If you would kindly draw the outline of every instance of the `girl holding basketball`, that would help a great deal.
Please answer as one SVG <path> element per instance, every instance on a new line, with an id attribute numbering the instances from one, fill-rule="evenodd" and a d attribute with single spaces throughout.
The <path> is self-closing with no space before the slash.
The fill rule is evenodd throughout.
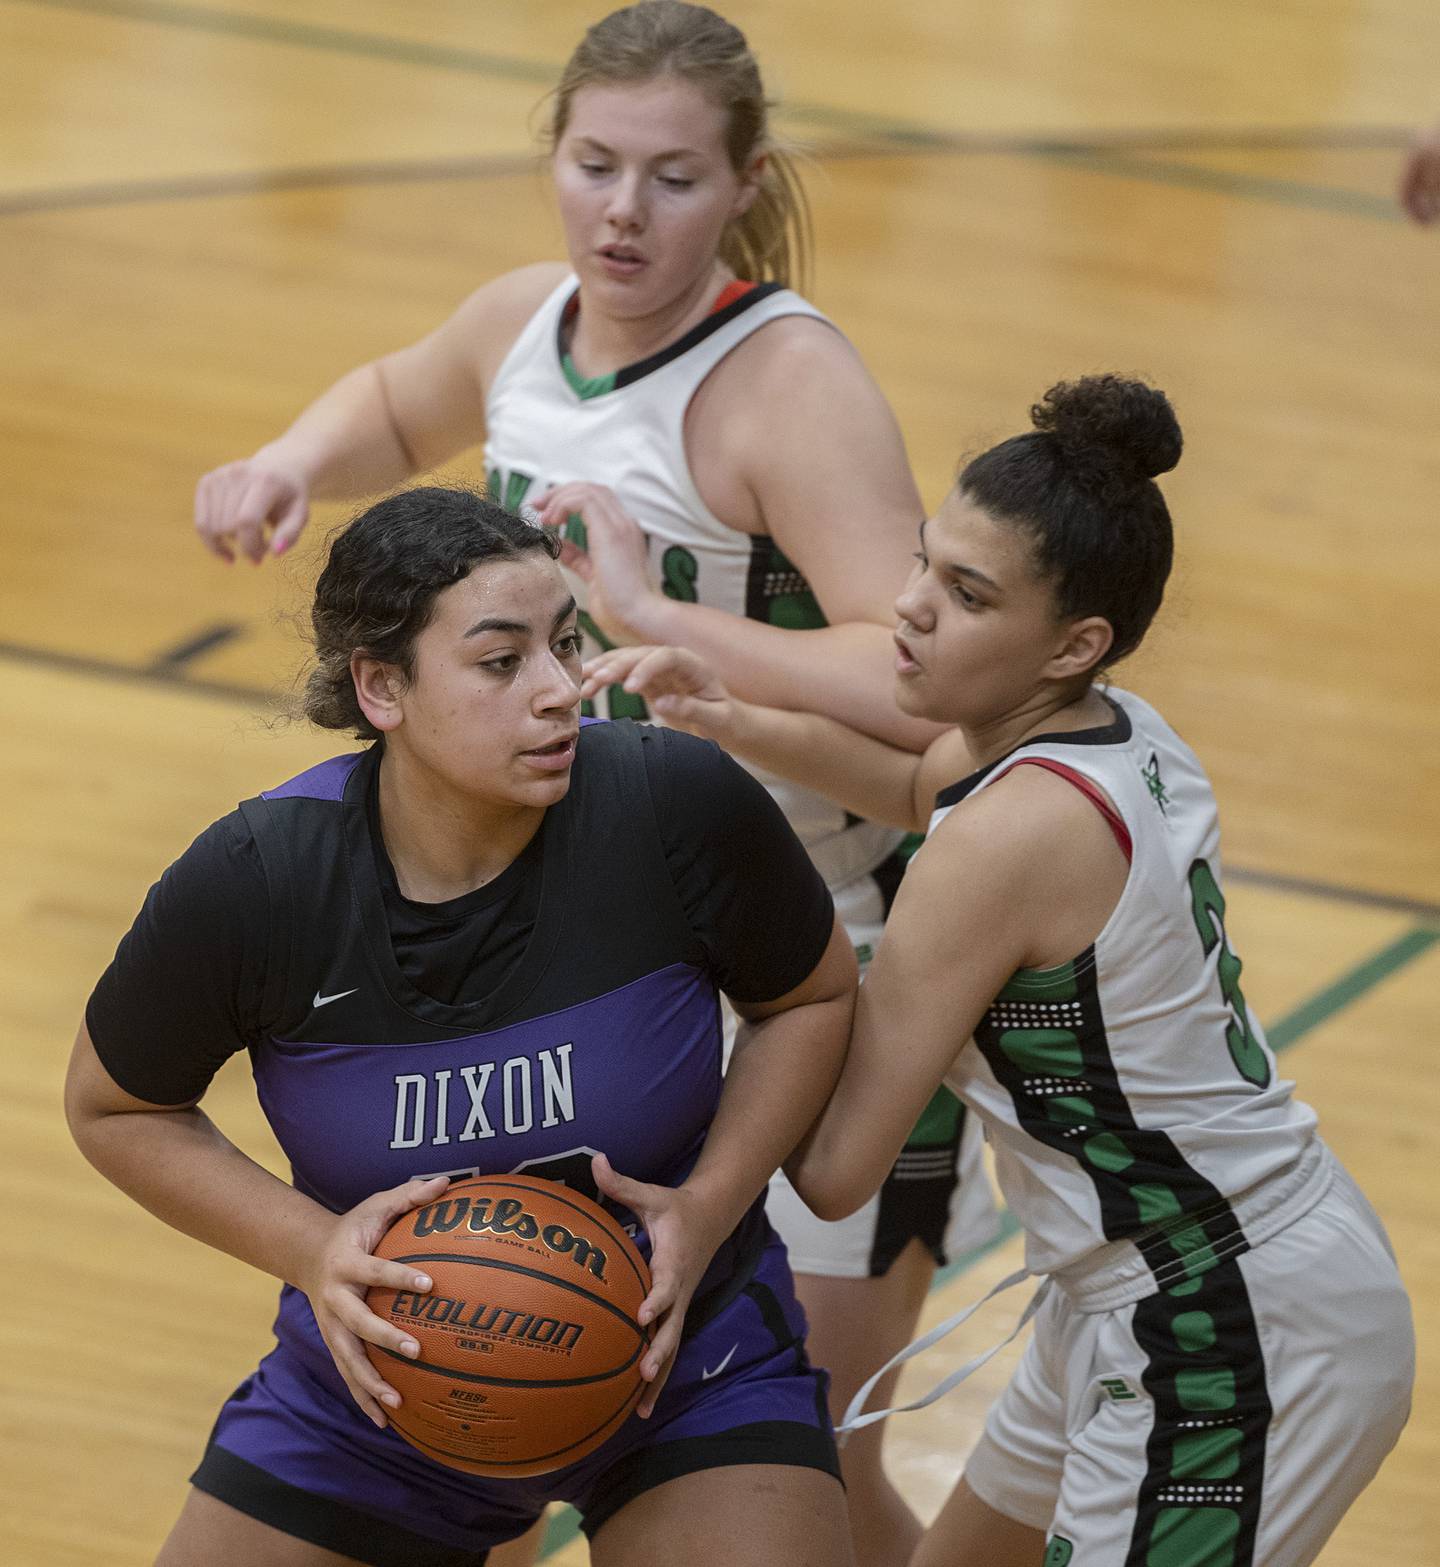
<path id="1" fill-rule="evenodd" d="M 1316 1134 L 1314 1112 L 1294 1099 L 1245 1000 L 1224 920 L 1215 800 L 1198 760 L 1151 706 L 1095 677 L 1137 647 L 1160 603 L 1171 560 L 1171 520 L 1154 478 L 1179 460 L 1180 432 L 1165 396 L 1138 383 L 1103 376 L 1053 388 L 1032 412 L 1036 428 L 970 460 L 940 511 L 922 526 L 916 565 L 896 605 L 895 695 L 905 712 L 955 726 L 918 758 L 824 718 L 739 702 L 688 652 L 632 648 L 605 655 L 586 676 L 645 694 L 664 718 L 802 780 L 822 776 L 857 811 L 930 831 L 900 889 L 885 940 L 860 992 L 845 1070 L 824 1114 L 789 1165 L 798 1190 L 823 1214 L 842 1214 L 872 1191 L 936 1083 L 949 1082 L 986 1121 L 1003 1193 L 1025 1229 L 1028 1270 L 1044 1276 L 1033 1338 L 945 1510 L 914 1556 L 915 1567 L 1065 1567 L 1297 1567 L 1312 1560 L 1397 1438 L 1408 1413 L 1414 1349 L 1408 1304 L 1380 1221 Z M 634 527 L 611 507 L 602 524 L 618 550 Z"/>
<path id="2" fill-rule="evenodd" d="M 890 702 L 888 614 L 922 509 L 894 418 L 851 346 L 789 283 L 804 270 L 807 217 L 793 166 L 769 133 L 761 75 L 741 33 L 706 8 L 661 0 L 619 11 L 591 28 L 564 71 L 549 124 L 554 185 L 570 260 L 524 268 L 483 285 L 426 339 L 346 374 L 274 442 L 200 480 L 195 521 L 205 543 L 225 559 L 284 551 L 304 527 L 311 498 L 365 495 L 437 466 L 484 439 L 491 494 L 511 509 L 531 506 L 564 531 L 589 654 L 616 643 L 663 641 L 695 648 L 747 699 L 826 713 L 905 746 L 920 747 L 934 732 Z M 842 1409 L 873 1361 L 908 1341 L 935 1267 L 992 1234 L 994 1209 L 981 1166 L 979 1128 L 942 1089 L 885 1189 L 843 1225 L 821 1225 L 778 1177 L 770 1208 L 800 1275 L 816 1359 L 833 1373 L 833 1407 Z M 811 789 L 765 778 L 830 888 L 858 952 L 874 951 L 903 864 L 899 831 L 846 813 L 818 778 Z M 870 1567 L 900 1567 L 920 1527 L 882 1472 L 878 1430 L 847 1445 L 843 1461 L 860 1558 Z M 593 510 L 607 503 L 595 486 L 611 488 L 644 530 L 638 559 L 583 548 Z M 645 717 L 634 694 L 596 691 L 600 714 Z M 625 591 L 632 570 L 645 592 Z"/>
<path id="3" fill-rule="evenodd" d="M 851 1560 L 823 1375 L 810 1366 L 783 1248 L 764 1218 L 765 1180 L 818 1111 L 838 1071 L 856 981 L 853 956 L 823 883 L 767 793 L 711 744 L 629 722 L 580 725 L 577 612 L 547 534 L 469 492 L 419 488 L 378 503 L 336 538 L 314 596 L 316 666 L 304 700 L 314 722 L 372 741 L 251 800 L 207 830 L 158 883 L 91 999 L 71 1064 L 66 1106 L 79 1147 L 103 1173 L 168 1223 L 285 1280 L 273 1351 L 223 1407 L 162 1565 L 456 1567 L 525 1532 L 553 1499 L 578 1506 L 598 1564 L 673 1563 L 678 1540 L 694 1563 L 729 1563 L 732 1520 L 744 1510 L 747 1560 L 781 1567 Z M 364 1306 L 367 1285 L 428 1292 L 427 1276 L 369 1253 L 392 1219 L 442 1193 L 447 1176 L 519 1170 L 598 1191 L 638 1224 L 655 1280 L 641 1317 L 655 1320 L 640 1412 L 590 1455 L 537 1479 L 482 1480 L 441 1466 L 384 1428 L 398 1397 L 367 1360 L 364 1341 L 413 1357 L 414 1339 Z M 220 1062 L 248 1049 L 264 1110 L 294 1170 L 290 1186 L 247 1160 L 198 1104 Z M 723 1079 L 717 1002 L 722 991 L 746 1023 Z"/>

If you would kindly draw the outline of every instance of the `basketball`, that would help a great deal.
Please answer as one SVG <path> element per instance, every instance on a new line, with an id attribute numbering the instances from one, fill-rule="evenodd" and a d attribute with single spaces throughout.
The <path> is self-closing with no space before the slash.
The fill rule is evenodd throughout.
<path id="1" fill-rule="evenodd" d="M 638 1365 L 650 1339 L 636 1315 L 650 1288 L 649 1268 L 620 1224 L 592 1200 L 557 1183 L 519 1174 L 455 1181 L 441 1199 L 400 1217 L 381 1240 L 374 1255 L 417 1267 L 434 1281 L 428 1294 L 373 1286 L 366 1294 L 371 1311 L 406 1330 L 421 1346 L 417 1360 L 367 1343 L 371 1362 L 402 1397 L 402 1405 L 386 1412 L 394 1430 L 428 1458 L 486 1478 L 540 1475 L 586 1456 L 616 1431 L 638 1402 L 643 1385 Z"/>

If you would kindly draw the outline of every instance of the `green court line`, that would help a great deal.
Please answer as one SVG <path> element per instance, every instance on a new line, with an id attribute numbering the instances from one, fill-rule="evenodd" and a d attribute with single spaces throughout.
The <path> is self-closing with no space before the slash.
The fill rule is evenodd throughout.
<path id="1" fill-rule="evenodd" d="M 1440 943 L 1440 928 L 1421 926 L 1404 933 L 1295 1008 L 1265 1032 L 1272 1048 L 1278 1055 Z M 1019 1233 L 1020 1227 L 1009 1211 L 1003 1211 L 996 1237 L 937 1272 L 931 1287 L 932 1293 L 944 1287 Z M 575 1538 L 579 1531 L 578 1513 L 568 1507 L 551 1516 L 541 1552 L 542 1558 L 556 1552 Z"/>
<path id="2" fill-rule="evenodd" d="M 1279 1054 L 1352 1003 L 1440 943 L 1440 928 L 1421 926 L 1406 932 L 1279 1020 L 1267 1033 L 1272 1049 Z"/>

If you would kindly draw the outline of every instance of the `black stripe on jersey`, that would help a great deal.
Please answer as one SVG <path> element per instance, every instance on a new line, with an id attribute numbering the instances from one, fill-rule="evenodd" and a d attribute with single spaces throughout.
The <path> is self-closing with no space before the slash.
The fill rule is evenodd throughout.
<path id="1" fill-rule="evenodd" d="M 1004 756 L 940 791 L 934 800 L 937 809 L 957 804 L 971 793 L 988 777 L 998 769 L 1002 769 L 1016 756 L 1030 747 L 1046 744 L 1097 746 L 1128 743 L 1132 733 L 1132 722 L 1124 709 L 1105 692 L 1100 692 L 1115 714 L 1114 722 L 1084 730 L 1041 734 L 1029 738 Z"/>
<path id="2" fill-rule="evenodd" d="M 1138 1492 L 1136 1520 L 1125 1567 L 1165 1567 L 1196 1563 L 1198 1567 L 1251 1567 L 1262 1501 L 1266 1439 L 1272 1417 L 1262 1348 L 1239 1263 L 1232 1259 L 1199 1276 L 1136 1304 L 1130 1330 L 1149 1359 L 1141 1379 L 1154 1404 L 1154 1423 L 1147 1441 L 1146 1471 Z"/>
<path id="3" fill-rule="evenodd" d="M 808 581 L 769 535 L 752 535 L 745 591 L 745 617 L 790 630 L 811 630 L 826 627 L 828 621 Z"/>
<path id="4" fill-rule="evenodd" d="M 802 1340 L 791 1328 L 773 1291 L 764 1281 L 752 1280 L 745 1285 L 743 1293 L 750 1297 L 759 1311 L 764 1325 L 773 1337 L 777 1349 L 782 1351 L 801 1344 Z"/>
<path id="5" fill-rule="evenodd" d="M 1098 994 L 1097 969 L 1093 944 L 1063 969 L 1015 975 L 987 1011 L 975 1033 L 976 1044 L 1012 1100 L 1021 1130 L 1041 1143 L 1073 1159 L 1091 1178 L 1099 1200 L 1103 1230 L 1109 1240 L 1133 1239 L 1162 1287 L 1192 1278 L 1249 1247 L 1227 1199 L 1187 1161 L 1165 1132 L 1138 1126 L 1118 1079 Z"/>
<path id="6" fill-rule="evenodd" d="M 632 364 L 620 368 L 614 375 L 612 390 L 632 384 L 676 359 L 764 299 L 782 290 L 783 284 L 773 281 L 757 285 L 722 309 L 707 316 L 687 333 L 660 351 Z M 560 309 L 556 330 L 556 358 L 563 362 L 568 350 L 568 336 L 578 301 L 579 285 Z"/>

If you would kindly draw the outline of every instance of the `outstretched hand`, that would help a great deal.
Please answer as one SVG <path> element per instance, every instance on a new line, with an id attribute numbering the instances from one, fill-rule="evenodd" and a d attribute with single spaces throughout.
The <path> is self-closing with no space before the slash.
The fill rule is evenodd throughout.
<path id="1" fill-rule="evenodd" d="M 686 1314 L 695 1290 L 726 1232 L 693 1191 L 639 1182 L 615 1172 L 604 1154 L 595 1154 L 591 1170 L 600 1193 L 634 1213 L 650 1237 L 652 1288 L 637 1312 L 641 1326 L 654 1327 L 649 1348 L 641 1362 L 641 1375 L 649 1385 L 636 1408 L 640 1418 L 649 1418 L 669 1376 L 680 1345 Z"/>
<path id="2" fill-rule="evenodd" d="M 336 1218 L 325 1242 L 315 1251 L 305 1277 L 294 1281 L 309 1299 L 322 1336 L 343 1379 L 362 1411 L 381 1429 L 388 1425 L 384 1407 L 397 1408 L 402 1399 L 374 1368 L 363 1346 L 368 1342 L 413 1359 L 419 1354 L 419 1344 L 401 1329 L 374 1314 L 365 1303 L 366 1290 L 374 1285 L 425 1294 L 433 1287 L 430 1277 L 405 1265 L 375 1257 L 372 1252 L 396 1218 L 441 1196 L 448 1183 L 448 1176 L 415 1179 L 374 1195 Z"/>
<path id="3" fill-rule="evenodd" d="M 600 690 L 613 684 L 643 696 L 651 712 L 667 725 L 726 745 L 734 729 L 738 704 L 708 665 L 695 653 L 676 647 L 639 646 L 618 648 L 586 662 L 581 687 L 582 697 L 592 697 Z"/>
<path id="4" fill-rule="evenodd" d="M 259 565 L 268 553 L 278 556 L 294 543 L 309 518 L 309 490 L 304 477 L 261 455 L 229 463 L 204 475 L 196 485 L 194 525 L 204 545 L 223 560 L 233 563 L 238 552 Z"/>
<path id="5" fill-rule="evenodd" d="M 571 569 L 587 586 L 587 612 L 608 638 L 616 644 L 643 640 L 634 627 L 647 599 L 657 595 L 650 577 L 646 536 L 612 490 L 603 485 L 575 481 L 546 492 L 533 504 L 541 525 L 562 535 L 561 564 Z M 578 518 L 583 527 L 584 544 L 563 535 L 570 518 Z"/>

